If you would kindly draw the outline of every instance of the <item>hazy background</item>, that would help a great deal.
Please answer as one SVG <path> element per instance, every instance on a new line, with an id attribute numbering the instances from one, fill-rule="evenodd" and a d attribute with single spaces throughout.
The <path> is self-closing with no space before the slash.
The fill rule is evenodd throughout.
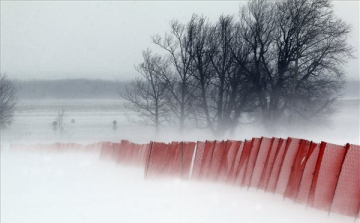
<path id="1" fill-rule="evenodd" d="M 169 31 L 169 22 L 173 19 L 177 19 L 181 22 L 187 22 L 193 13 L 208 16 L 211 21 L 216 21 L 221 14 L 238 15 L 239 5 L 246 2 L 231 1 L 108 1 L 1 1 L 1 72 L 6 72 L 11 79 L 47 79 L 84 78 L 114 80 L 125 80 L 138 76 L 133 66 L 142 62 L 142 56 L 141 51 L 149 47 L 154 50 L 158 49 L 151 42 L 151 36 Z M 333 1 L 335 14 L 352 25 L 353 31 L 349 41 L 357 51 L 355 55 L 359 55 L 359 1 Z M 354 79 L 359 80 L 359 57 L 347 63 L 346 71 L 348 79 Z"/>

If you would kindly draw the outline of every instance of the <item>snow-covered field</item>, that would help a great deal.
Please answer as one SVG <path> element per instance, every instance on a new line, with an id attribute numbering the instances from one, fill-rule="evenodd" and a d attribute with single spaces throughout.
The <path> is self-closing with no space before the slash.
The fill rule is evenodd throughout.
<path id="1" fill-rule="evenodd" d="M 234 186 L 176 180 L 144 180 L 143 170 L 119 166 L 114 163 L 99 160 L 99 153 L 93 152 L 88 154 L 71 152 L 61 153 L 10 152 L 9 143 L 49 143 L 59 141 L 86 143 L 101 141 L 116 141 L 127 139 L 137 142 L 146 142 L 154 138 L 152 127 L 144 127 L 127 122 L 121 101 L 74 101 L 24 101 L 19 104 L 13 124 L 6 130 L 2 132 L 1 165 L 1 223 L 68 223 L 157 222 L 204 222 L 208 223 L 215 222 L 277 222 L 317 223 L 324 222 L 353 223 L 355 218 L 331 214 L 296 204 L 277 195 L 269 194 L 253 189 L 248 190 Z M 347 142 L 359 144 L 359 100 L 344 100 L 342 108 L 329 125 L 297 132 L 290 136 L 342 144 Z M 156 139 L 168 141 L 182 139 L 193 140 L 213 138 L 209 133 L 189 130 L 189 134 L 181 137 L 169 130 Z M 66 109 L 65 123 L 67 123 L 66 132 L 62 137 L 52 130 L 51 124 L 55 119 L 57 111 L 62 107 Z M 243 126 L 233 138 L 242 139 L 257 136 L 266 135 L 261 129 L 251 126 Z M 112 120 L 118 120 L 118 129 L 114 131 L 112 127 Z M 285 131 L 275 136 L 289 136 Z M 71 124 L 70 119 L 75 119 L 75 123 Z"/>
<path id="2" fill-rule="evenodd" d="M 54 153 L 18 153 L 2 152 L 1 183 L 1 222 L 8 223 L 98 223 L 141 222 L 168 223 L 172 222 L 191 223 L 233 222 L 266 223 L 272 222 L 281 223 L 295 222 L 300 223 L 318 223 L 322 222 L 353 223 L 355 218 L 342 216 L 312 209 L 295 203 L 289 200 L 285 200 L 280 196 L 266 193 L 252 189 L 248 190 L 232 186 L 175 180 L 143 180 L 143 170 L 123 167 L 110 162 L 98 161 L 98 153 L 87 154 L 73 153 L 58 154 Z"/>

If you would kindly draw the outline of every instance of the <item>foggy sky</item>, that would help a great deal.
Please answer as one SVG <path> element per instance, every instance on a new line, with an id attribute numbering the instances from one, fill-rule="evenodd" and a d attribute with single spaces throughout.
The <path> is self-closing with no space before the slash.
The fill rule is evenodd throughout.
<path id="1" fill-rule="evenodd" d="M 182 22 L 188 22 L 193 13 L 202 14 L 209 17 L 211 21 L 216 21 L 221 14 L 238 15 L 240 1 L 200 1 L 196 2 L 164 1 L 133 2 L 115 1 L 106 2 L 102 1 L 38 1 L 34 2 L 26 1 L 1 1 L 1 73 L 7 73 L 11 79 L 29 79 L 98 78 L 110 80 L 121 80 L 133 78 L 138 75 L 134 69 L 134 65 L 142 62 L 142 50 L 149 48 L 155 50 L 159 49 L 151 41 L 151 36 L 157 34 L 163 34 L 169 30 L 169 22 L 173 19 L 177 19 Z M 353 31 L 349 43 L 353 45 L 357 51 L 355 55 L 359 58 L 359 3 L 355 1 L 336 1 L 334 11 L 341 18 L 352 25 Z M 359 59 L 353 59 L 346 65 L 347 76 L 351 79 L 359 79 Z"/>

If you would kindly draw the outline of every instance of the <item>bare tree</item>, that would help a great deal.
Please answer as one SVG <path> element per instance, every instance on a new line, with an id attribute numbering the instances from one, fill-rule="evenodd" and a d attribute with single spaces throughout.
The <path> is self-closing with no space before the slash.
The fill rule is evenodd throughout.
<path id="1" fill-rule="evenodd" d="M 289 57 L 292 62 L 288 68 L 288 75 L 291 80 L 291 89 L 289 93 L 289 121 L 293 122 L 300 118 L 310 119 L 319 115 L 323 115 L 329 112 L 334 101 L 338 98 L 343 82 L 343 70 L 342 66 L 348 59 L 352 57 L 352 49 L 348 44 L 346 40 L 351 29 L 348 24 L 341 20 L 336 18 L 332 10 L 331 2 L 328 0 L 288 0 L 282 3 L 278 3 L 278 7 L 280 18 L 277 20 L 288 34 L 289 42 L 293 45 L 289 49 L 291 53 Z"/>
<path id="2" fill-rule="evenodd" d="M 210 55 L 210 44 L 209 44 L 211 32 L 212 32 L 211 27 L 206 17 L 201 17 L 194 15 L 193 16 L 190 21 L 187 25 L 187 31 L 191 40 L 191 44 L 187 52 L 191 59 L 191 74 L 194 79 L 194 83 L 196 90 L 193 96 L 197 101 L 197 108 L 200 108 L 201 112 L 197 112 L 198 118 L 203 119 L 206 127 L 214 134 L 216 133 L 216 126 L 214 125 L 213 118 L 211 114 L 211 107 L 209 99 L 210 95 L 211 87 L 211 79 L 213 75 L 211 64 Z"/>
<path id="3" fill-rule="evenodd" d="M 137 113 L 139 118 L 133 119 L 128 115 L 128 120 L 145 125 L 150 125 L 155 127 L 156 134 L 158 134 L 161 124 L 168 121 L 169 111 L 167 104 L 168 97 L 166 95 L 166 91 L 167 87 L 162 78 L 169 70 L 168 62 L 158 55 L 152 55 L 151 50 L 143 51 L 144 62 L 137 66 L 136 69 L 142 76 L 142 78 L 138 78 L 133 81 L 129 87 L 127 87 L 125 93 L 120 95 L 129 102 L 125 104 L 125 108 L 126 108 Z"/>
<path id="4" fill-rule="evenodd" d="M 249 113 L 256 109 L 256 106 L 254 98 L 254 89 L 250 82 L 248 81 L 244 67 L 246 67 L 248 57 L 250 53 L 249 49 L 243 42 L 239 31 L 240 27 L 231 16 L 220 16 L 218 23 L 214 26 L 210 36 L 209 44 L 211 45 L 209 53 L 213 72 L 214 74 L 211 79 L 212 91 L 210 95 L 210 100 L 212 100 L 214 120 L 216 128 L 216 135 L 221 136 L 230 130 L 232 134 L 239 123 L 239 120 L 244 113 Z"/>
<path id="5" fill-rule="evenodd" d="M 16 103 L 16 99 L 15 94 L 16 94 L 16 90 L 12 82 L 8 79 L 6 74 L 0 74 L 0 128 L 5 128 L 7 124 L 11 124 L 11 123 L 13 116 Z"/>
<path id="6" fill-rule="evenodd" d="M 330 0 L 288 0 L 274 3 L 264 0 L 252 0 L 242 11 L 241 20 L 244 24 L 243 36 L 252 49 L 252 67 L 249 71 L 252 82 L 257 87 L 258 101 L 263 122 L 268 127 L 286 120 L 293 122 L 297 120 L 310 120 L 319 115 L 323 115 L 331 111 L 331 106 L 339 94 L 342 84 L 342 64 L 351 56 L 352 48 L 345 42 L 350 30 L 348 25 L 335 17 L 331 9 Z"/>
<path id="7" fill-rule="evenodd" d="M 53 125 L 53 129 L 54 131 L 59 130 L 60 136 L 62 138 L 64 133 L 66 133 L 65 129 L 66 129 L 67 126 L 66 125 L 64 121 L 65 115 L 66 110 L 63 108 L 61 108 L 58 112 L 58 113 L 55 120 L 52 125 Z"/>
<path id="8" fill-rule="evenodd" d="M 274 125 L 282 125 L 289 126 L 303 120 L 311 121 L 315 118 L 324 117 L 332 112 L 335 100 L 339 97 L 343 82 L 343 65 L 352 55 L 352 48 L 346 42 L 350 29 L 346 23 L 335 17 L 330 0 L 286 0 L 277 2 L 266 0 L 250 0 L 248 4 L 241 7 L 239 21 L 230 16 L 221 16 L 216 24 L 210 23 L 206 17 L 193 15 L 188 23 L 184 24 L 172 20 L 170 32 L 163 37 L 153 36 L 153 43 L 165 50 L 167 61 L 158 56 L 150 56 L 149 52 L 144 54 L 145 61 L 138 71 L 146 78 L 133 81 L 132 90 L 128 90 L 125 98 L 131 102 L 132 109 L 140 112 L 142 117 L 156 126 L 163 122 L 171 120 L 175 117 L 181 133 L 183 131 L 187 120 L 193 120 L 197 127 L 208 128 L 215 136 L 222 136 L 228 131 L 233 132 L 240 122 L 242 117 L 256 117 L 269 130 L 273 130 Z M 161 94 L 154 93 L 160 90 Z"/>
<path id="9" fill-rule="evenodd" d="M 233 133 L 238 124 L 241 117 L 245 112 L 249 113 L 256 109 L 254 97 L 254 89 L 249 81 L 248 81 L 244 67 L 246 67 L 248 56 L 250 52 L 240 37 L 239 27 L 231 16 L 221 16 L 216 24 L 213 25 L 207 22 L 207 18 L 194 16 L 188 24 L 189 33 L 193 34 L 191 47 L 188 53 L 192 59 L 191 73 L 197 90 L 194 95 L 198 99 L 197 109 L 201 111 L 197 114 L 203 114 L 203 119 L 207 128 L 216 136 L 222 136 L 229 131 Z"/>
<path id="10" fill-rule="evenodd" d="M 244 41 L 247 47 L 249 47 L 251 54 L 249 55 L 248 62 L 243 68 L 246 73 L 248 79 L 253 85 L 258 107 L 261 115 L 261 120 L 267 127 L 269 122 L 273 119 L 271 111 L 272 98 L 270 97 L 276 98 L 277 94 L 270 93 L 274 85 L 273 81 L 277 82 L 273 77 L 271 72 L 273 67 L 269 67 L 274 57 L 271 51 L 272 48 L 273 32 L 276 26 L 274 19 L 275 17 L 274 4 L 265 0 L 252 0 L 247 5 L 242 7 L 240 18 L 240 36 Z M 276 87 L 274 87 L 274 92 L 276 91 Z"/>
<path id="11" fill-rule="evenodd" d="M 183 134 L 186 119 L 190 118 L 192 111 L 192 95 L 195 89 L 193 86 L 194 81 L 190 71 L 192 60 L 188 52 L 191 51 L 192 35 L 187 27 L 175 20 L 171 22 L 170 33 L 166 33 L 164 39 L 158 35 L 153 37 L 153 42 L 165 50 L 173 68 L 173 72 L 167 74 L 162 77 L 167 86 L 167 91 L 169 98 L 169 105 L 173 114 L 174 114 L 178 121 L 179 128 L 179 132 Z"/>

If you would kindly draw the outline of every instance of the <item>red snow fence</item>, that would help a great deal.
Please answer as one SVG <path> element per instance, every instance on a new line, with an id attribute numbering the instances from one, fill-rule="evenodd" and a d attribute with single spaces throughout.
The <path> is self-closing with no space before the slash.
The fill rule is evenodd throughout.
<path id="1" fill-rule="evenodd" d="M 259 189 L 272 193 L 276 193 L 294 201 L 317 209 L 349 216 L 359 219 L 360 201 L 360 146 L 351 144 L 337 145 L 325 142 L 317 143 L 303 139 L 291 138 L 286 139 L 261 137 L 242 141 L 229 140 L 225 141 L 173 142 L 169 143 L 157 142 L 151 142 L 147 144 L 138 144 L 123 140 L 119 142 L 100 142 L 95 144 L 83 145 L 68 143 L 57 143 L 49 145 L 30 145 L 12 144 L 9 148 L 14 151 L 39 151 L 43 152 L 52 151 L 56 152 L 71 151 L 99 151 L 101 160 L 110 160 L 122 165 L 127 165 L 144 168 L 145 179 L 164 178 L 169 177 L 189 180 L 206 181 L 224 183 L 242 187 Z"/>
<path id="2" fill-rule="evenodd" d="M 150 148 L 148 154 L 148 159 L 146 163 L 145 170 L 145 178 L 173 177 L 188 179 L 189 177 L 195 147 L 195 143 L 191 142 L 173 142 L 169 144 L 156 142 L 150 142 Z"/>
<path id="3" fill-rule="evenodd" d="M 235 162 L 237 154 L 240 148 L 241 142 L 242 141 L 231 141 L 229 140 L 225 142 L 225 146 L 224 151 L 221 162 L 219 168 L 219 173 L 217 179 L 218 181 L 229 182 L 233 182 L 234 177 L 235 173 L 234 169 L 237 168 L 233 165 L 237 162 Z"/>
<path id="4" fill-rule="evenodd" d="M 297 193 L 296 198 L 296 202 L 299 203 L 307 203 L 308 201 L 309 195 L 315 172 L 315 168 L 317 163 L 320 149 L 320 144 L 311 142 L 307 156 L 305 161 L 304 168 L 301 178 L 299 187 Z"/>
<path id="5" fill-rule="evenodd" d="M 260 183 L 260 182 L 265 166 L 271 147 L 272 144 L 275 139 L 273 138 L 267 138 L 263 137 L 262 139 L 261 137 L 261 142 L 259 146 L 259 149 L 257 153 L 257 156 L 255 161 L 251 179 L 250 186 L 253 187 L 258 188 Z"/>
<path id="6" fill-rule="evenodd" d="M 152 142 L 145 171 L 145 178 L 164 177 L 189 178 L 193 180 L 200 180 L 221 182 L 248 188 L 255 188 L 282 195 L 287 198 L 327 212 L 333 212 L 354 217 L 359 217 L 360 201 L 360 149 L 358 145 L 336 145 L 324 142 L 320 144 L 303 139 L 291 138 L 286 139 L 261 137 L 243 141 L 198 141 L 195 148 L 190 151 L 184 160 L 184 149 L 178 141 L 168 144 L 156 142 Z"/>
<path id="7" fill-rule="evenodd" d="M 146 162 L 148 153 L 150 148 L 150 144 L 136 144 L 122 139 L 120 143 L 112 142 L 102 142 L 100 157 L 100 159 L 105 160 L 111 160 L 119 164 L 135 166 L 144 167 Z"/>
<path id="8" fill-rule="evenodd" d="M 346 147 L 346 154 L 337 182 L 335 193 L 332 199 L 331 212 L 334 212 L 342 214 L 356 217 L 360 207 L 360 176 L 359 172 L 360 168 L 360 146 L 356 145 L 352 145 L 348 144 Z"/>
<path id="9" fill-rule="evenodd" d="M 320 146 L 320 151 L 316 167 L 312 184 L 310 191 L 308 203 L 310 206 L 327 211 L 330 211 L 337 184 L 345 156 L 347 150 L 345 146 L 336 145 L 324 142 L 322 142 Z"/>
<path id="10" fill-rule="evenodd" d="M 282 139 L 276 138 L 272 138 L 271 144 L 270 144 L 268 149 L 267 147 L 268 152 L 266 156 L 265 162 L 263 167 L 259 183 L 257 187 L 259 189 L 266 190 L 270 177 L 274 165 L 275 159 L 275 157 L 277 153 L 280 141 L 282 144 L 283 140 Z M 263 149 L 259 150 L 261 151 L 265 150 Z"/>
<path id="11" fill-rule="evenodd" d="M 250 156 L 251 148 L 252 144 L 251 141 L 247 140 L 245 140 L 244 143 L 240 156 L 238 166 L 237 164 L 237 168 L 235 176 L 235 185 L 242 185 L 243 179 L 245 175 L 245 171 L 249 156 Z"/>

